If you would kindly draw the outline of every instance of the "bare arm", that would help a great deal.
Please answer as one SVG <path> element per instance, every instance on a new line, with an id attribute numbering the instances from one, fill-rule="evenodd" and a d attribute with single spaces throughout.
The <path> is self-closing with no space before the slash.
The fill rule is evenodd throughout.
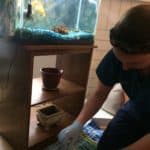
<path id="1" fill-rule="evenodd" d="M 123 149 L 121 150 L 150 150 L 150 133 L 146 135 L 134 143 Z"/>
<path id="2" fill-rule="evenodd" d="M 109 92 L 112 88 L 113 87 L 109 87 L 105 85 L 101 82 L 99 80 L 99 82 L 96 88 L 94 93 L 93 94 L 86 103 L 83 107 L 79 115 L 76 120 L 77 120 L 81 123 L 83 124 L 91 118 L 100 108 L 104 102 Z"/>

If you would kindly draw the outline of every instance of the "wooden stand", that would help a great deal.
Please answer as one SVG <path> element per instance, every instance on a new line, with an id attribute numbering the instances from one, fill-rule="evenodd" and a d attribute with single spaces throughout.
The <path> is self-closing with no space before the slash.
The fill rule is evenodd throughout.
<path id="1" fill-rule="evenodd" d="M 57 135 L 60 130 L 70 124 L 81 110 L 84 101 L 91 59 L 93 47 L 93 45 L 25 45 L 12 42 L 11 41 L 2 39 L 0 42 L 0 109 L 0 133 L 8 140 L 15 150 L 39 149 L 41 150 L 42 147 L 55 141 Z M 33 79 L 33 67 L 34 57 L 41 55 L 57 55 L 56 67 L 63 69 L 64 73 L 57 91 L 43 91 L 42 88 L 41 78 Z M 48 102 L 51 102 L 57 105 L 65 111 L 65 115 L 61 119 L 60 123 L 53 127 L 49 132 L 44 130 L 37 125 L 36 110 L 39 104 L 43 104 Z"/>

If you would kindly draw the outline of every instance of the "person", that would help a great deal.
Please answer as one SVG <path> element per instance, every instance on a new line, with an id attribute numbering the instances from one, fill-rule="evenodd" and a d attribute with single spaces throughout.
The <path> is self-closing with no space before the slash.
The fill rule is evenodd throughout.
<path id="1" fill-rule="evenodd" d="M 84 124 L 98 111 L 104 102 L 108 94 L 112 88 L 115 83 L 120 83 L 125 91 L 129 98 L 128 102 L 124 104 L 116 114 L 104 132 L 97 146 L 97 150 L 116 150 L 120 149 L 131 150 L 139 150 L 145 148 L 150 149 L 150 4 L 145 4 L 131 7 L 118 22 L 114 26 L 110 31 L 110 41 L 112 45 L 112 49 L 105 55 L 103 59 L 98 66 L 96 70 L 97 75 L 99 79 L 98 84 L 93 94 L 86 103 L 83 107 L 81 111 L 78 116 L 73 123 L 64 129 L 62 129 L 58 135 L 58 140 L 65 146 L 73 145 L 77 140 Z"/>

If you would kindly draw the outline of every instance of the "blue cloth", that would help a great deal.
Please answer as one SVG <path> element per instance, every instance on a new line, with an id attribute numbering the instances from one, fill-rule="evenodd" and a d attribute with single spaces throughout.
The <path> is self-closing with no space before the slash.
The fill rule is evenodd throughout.
<path id="1" fill-rule="evenodd" d="M 69 41 L 69 44 L 93 44 L 94 38 L 94 34 L 86 32 L 81 31 L 79 32 L 75 32 L 71 31 L 67 34 L 62 34 L 55 32 L 51 30 L 42 29 L 38 28 L 23 28 L 19 29 L 16 29 L 15 34 L 13 38 L 14 40 L 19 42 L 26 43 L 39 44 L 37 43 L 44 44 L 68 44 Z"/>
<path id="2" fill-rule="evenodd" d="M 139 111 L 143 113 L 143 112 L 147 112 L 150 113 L 150 76 L 145 77 L 141 75 L 138 71 L 139 70 L 123 70 L 122 65 L 122 64 L 114 55 L 112 50 L 110 50 L 106 55 L 98 66 L 96 72 L 98 77 L 105 85 L 112 86 L 116 83 L 120 82 L 123 88 L 129 97 L 133 102 L 136 106 L 138 110 Z M 150 117 L 149 118 L 150 120 Z"/>

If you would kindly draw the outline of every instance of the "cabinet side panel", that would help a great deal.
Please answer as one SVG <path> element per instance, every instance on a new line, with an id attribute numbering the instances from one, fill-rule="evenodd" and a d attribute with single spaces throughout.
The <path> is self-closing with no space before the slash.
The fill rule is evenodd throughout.
<path id="1" fill-rule="evenodd" d="M 57 57 L 56 65 L 58 68 L 62 68 L 64 71 L 63 78 L 66 78 L 64 79 L 72 81 L 82 86 L 85 90 L 80 93 L 77 93 L 68 97 L 67 99 L 65 96 L 65 98 L 59 101 L 56 101 L 56 104 L 60 106 L 66 111 L 75 116 L 77 116 L 83 106 L 87 84 L 89 74 L 89 70 L 91 62 L 92 52 L 92 48 L 91 51 L 88 53 L 73 54 L 69 54 L 58 56 Z"/>
<path id="2" fill-rule="evenodd" d="M 16 150 L 23 150 L 27 149 L 28 142 L 29 118 L 30 108 L 30 92 L 32 72 L 31 71 L 32 62 L 29 56 L 25 51 L 15 44 L 5 40 L 1 39 L 0 40 L 0 132 L 8 141 L 14 148 Z"/>
<path id="3" fill-rule="evenodd" d="M 89 71 L 91 60 L 92 50 L 90 53 L 78 54 L 71 55 L 71 54 L 62 55 L 57 56 L 56 66 L 59 68 L 65 69 L 64 70 L 63 78 L 64 78 L 71 81 L 76 82 L 76 83 L 81 85 L 82 86 L 86 87 L 89 73 Z"/>

